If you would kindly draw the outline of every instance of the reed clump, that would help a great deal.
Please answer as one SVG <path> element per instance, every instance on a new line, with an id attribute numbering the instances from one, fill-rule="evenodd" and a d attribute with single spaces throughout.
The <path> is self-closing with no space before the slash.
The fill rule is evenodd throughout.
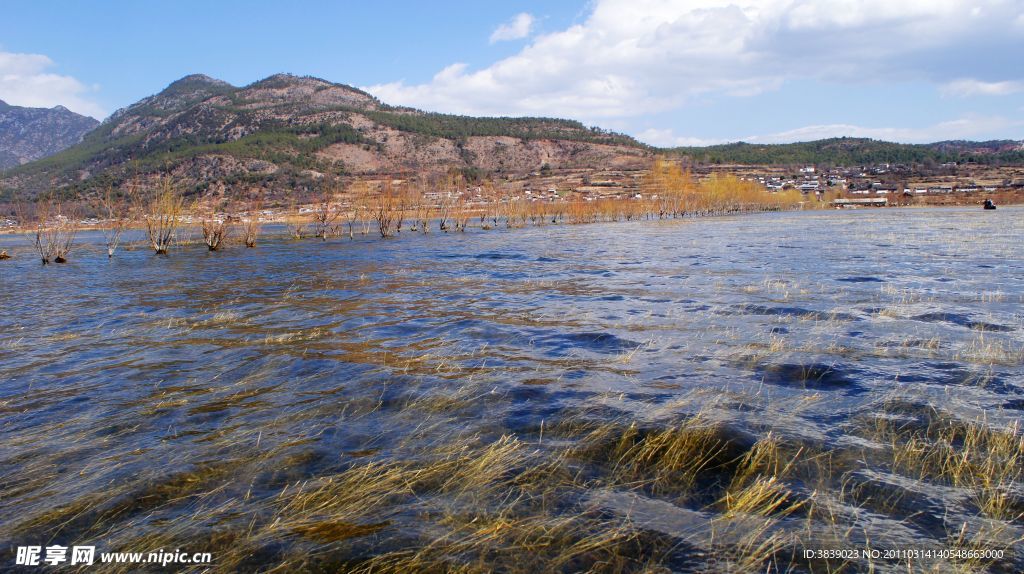
<path id="1" fill-rule="evenodd" d="M 273 565 L 280 571 L 627 572 L 711 571 L 762 572 L 801 568 L 800 549 L 829 544 L 845 547 L 884 546 L 887 539 L 864 541 L 858 532 L 880 507 L 860 507 L 835 495 L 835 475 L 844 481 L 866 456 L 815 450 L 768 433 L 755 441 L 727 431 L 703 414 L 646 426 L 612 410 L 567 413 L 546 427 L 485 435 L 450 426 L 464 415 L 435 413 L 427 420 L 417 400 L 345 410 L 350 425 L 391 407 L 417 421 L 411 434 L 384 447 L 319 457 L 300 440 L 266 450 L 238 447 L 236 458 L 90 498 L 27 522 L 19 532 L 102 534 L 122 547 L 189 547 L 201 536 L 216 557 L 215 571 L 244 571 Z M 917 432 L 930 441 L 945 440 L 955 447 L 998 453 L 990 463 L 970 458 L 999 484 L 1019 480 L 1020 446 L 991 429 L 984 432 L 919 407 L 883 404 L 886 413 L 921 414 L 921 424 L 907 426 L 879 424 L 880 431 Z M 950 532 L 950 545 L 987 548 L 1007 532 L 984 533 L 987 541 L 974 541 L 967 532 Z M 872 570 L 869 560 L 808 563 L 806 570 L 849 569 Z M 987 516 L 1014 517 L 1012 500 Z M 957 568 L 984 570 L 990 562 L 956 563 Z M 228 432 L 222 440 L 236 442 L 237 436 Z M 868 489 L 857 498 L 879 496 Z M 219 525 L 211 540 L 209 524 Z M 367 445 L 382 439 L 368 436 Z"/>
<path id="2" fill-rule="evenodd" d="M 358 464 L 340 473 L 287 487 L 276 497 L 274 514 L 254 534 L 254 542 L 263 543 L 295 536 L 331 545 L 347 571 L 403 571 L 447 567 L 483 571 L 529 564 L 534 568 L 543 564 L 542 557 L 526 557 L 521 554 L 527 547 L 544 554 L 543 560 L 573 560 L 604 551 L 611 558 L 621 553 L 605 544 L 619 537 L 603 538 L 609 529 L 594 523 L 588 533 L 582 526 L 592 524 L 576 513 L 561 516 L 548 513 L 548 502 L 573 484 L 560 459 L 549 460 L 516 436 L 506 435 L 489 442 L 477 437 L 459 437 L 411 460 L 379 460 Z M 425 518 L 422 540 L 402 543 L 404 549 L 388 549 L 369 559 L 363 546 L 379 536 L 395 535 L 392 520 L 413 508 Z M 632 553 L 643 550 L 637 544 Z"/>
<path id="3" fill-rule="evenodd" d="M 666 572 L 658 567 L 659 561 L 673 548 L 669 538 L 640 530 L 627 521 L 602 518 L 593 512 L 567 516 L 499 514 L 456 525 L 446 534 L 417 549 L 395 551 L 376 556 L 354 568 L 354 572 L 374 573 L 441 572 L 483 573 L 496 571 L 527 574 L 537 572 Z"/>
<path id="4" fill-rule="evenodd" d="M 1024 517 L 1024 496 L 1015 493 L 1024 487 L 1024 437 L 1017 421 L 1003 428 L 994 428 L 982 421 L 965 422 L 953 419 L 939 419 L 922 429 L 889 428 L 887 433 L 892 454 L 892 465 L 895 471 L 920 480 L 935 482 L 968 490 L 982 513 L 996 520 L 1015 521 Z"/>
<path id="5" fill-rule="evenodd" d="M 727 517 L 739 514 L 782 517 L 797 511 L 806 504 L 806 500 L 799 500 L 785 484 L 785 479 L 790 477 L 803 449 L 799 449 L 794 453 L 785 453 L 783 444 L 770 432 L 766 437 L 759 440 L 740 460 L 724 495 L 719 503 Z"/>
<path id="6" fill-rule="evenodd" d="M 282 529 L 295 531 L 311 528 L 319 518 L 327 516 L 341 516 L 349 523 L 372 516 L 382 507 L 413 493 L 412 487 L 415 471 L 399 463 L 371 462 L 331 476 L 283 490 L 277 499 L 279 503 L 274 524 Z"/>
<path id="7" fill-rule="evenodd" d="M 1010 340 L 1001 339 L 981 333 L 971 340 L 958 351 L 954 358 L 959 361 L 992 365 L 996 364 L 1005 365 L 1018 365 L 1024 362 L 1024 345 L 1017 344 Z"/>
<path id="8" fill-rule="evenodd" d="M 683 502 L 697 496 L 702 477 L 715 482 L 733 465 L 739 454 L 741 447 L 723 433 L 723 429 L 699 416 L 695 416 L 667 428 L 643 429 L 634 422 L 626 426 L 616 422 L 596 425 L 579 438 L 579 445 L 571 449 L 574 457 L 604 465 L 607 469 L 607 480 L 614 485 L 632 486 L 647 490 L 656 495 L 668 495 Z"/>

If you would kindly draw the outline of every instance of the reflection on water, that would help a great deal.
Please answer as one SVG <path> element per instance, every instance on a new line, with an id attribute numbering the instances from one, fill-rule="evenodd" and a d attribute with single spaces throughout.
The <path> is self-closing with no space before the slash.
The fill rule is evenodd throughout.
<path id="1" fill-rule="evenodd" d="M 713 558 L 763 571 L 767 560 L 799 569 L 824 569 L 793 549 L 809 545 L 966 545 L 964 533 L 1018 554 L 979 568 L 1023 569 L 1024 492 L 1011 441 L 1024 404 L 1024 270 L 1022 210 L 898 210 L 757 215 L 703 220 L 546 227 L 517 230 L 293 242 L 280 240 L 214 253 L 191 247 L 157 258 L 142 250 L 121 252 L 111 261 L 96 247 L 80 248 L 66 265 L 38 266 L 20 238 L 2 238 L 16 258 L 0 263 L 0 539 L 4 546 L 87 543 L 115 551 L 171 547 L 214 552 L 215 566 L 227 572 L 278 564 L 298 569 L 526 569 L 525 549 L 555 569 L 639 570 L 656 562 L 677 570 L 715 570 Z M 939 444 L 959 452 L 973 444 L 971 474 L 927 466 Z M 765 470 L 750 459 L 770 447 L 796 463 Z M 1010 467 L 989 490 L 970 476 L 993 475 L 982 459 Z M 705 463 L 692 469 L 673 453 L 683 446 Z M 977 429 L 1008 429 L 1008 447 L 995 435 Z M 747 507 L 737 495 L 768 492 Z M 895 568 L 898 561 L 876 560 L 874 568 Z"/>

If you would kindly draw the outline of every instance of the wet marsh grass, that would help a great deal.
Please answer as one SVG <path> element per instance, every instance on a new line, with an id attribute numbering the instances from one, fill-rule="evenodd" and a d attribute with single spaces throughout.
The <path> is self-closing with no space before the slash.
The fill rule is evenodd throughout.
<path id="1" fill-rule="evenodd" d="M 1024 444 L 1019 427 L 995 428 L 982 421 L 959 422 L 933 407 L 894 402 L 881 405 L 885 416 L 868 422 L 860 432 L 879 446 L 859 453 L 784 440 L 771 431 L 759 438 L 736 432 L 702 413 L 645 424 L 628 415 L 588 410 L 563 414 L 540 428 L 492 434 L 466 433 L 457 425 L 464 409 L 473 409 L 487 384 L 482 382 L 457 389 L 464 404 L 435 403 L 427 393 L 410 394 L 406 399 L 347 409 L 344 417 L 353 422 L 393 412 L 414 421 L 429 412 L 439 426 L 420 429 L 432 440 L 426 445 L 413 434 L 383 450 L 372 447 L 340 461 L 326 461 L 295 442 L 273 443 L 273 426 L 253 437 L 224 460 L 122 486 L 20 520 L 13 533 L 57 540 L 102 537 L 123 548 L 152 548 L 188 545 L 205 525 L 221 524 L 202 549 L 215 552 L 217 571 L 247 571 L 271 562 L 280 570 L 526 572 L 545 571 L 654 572 L 686 567 L 702 570 L 762 571 L 788 568 L 805 545 L 863 543 L 848 521 L 866 510 L 901 514 L 904 494 L 860 486 L 858 492 L 845 496 L 843 483 L 867 461 L 914 480 L 968 491 L 979 511 L 999 525 L 1019 522 L 1022 510 L 1011 491 L 1020 487 Z M 697 514 L 698 539 L 690 529 L 672 534 L 590 499 L 590 493 L 603 491 L 628 493 Z M 1014 547 L 1011 525 L 981 538 L 950 530 L 947 536 L 960 547 Z M 990 563 L 958 564 L 965 571 L 983 571 Z M 237 443 L 236 432 L 223 437 Z M 868 567 L 863 561 L 846 566 Z"/>
<path id="2" fill-rule="evenodd" d="M 922 429 L 915 430 L 887 428 L 881 431 L 882 438 L 888 439 L 893 458 L 892 465 L 895 470 L 911 478 L 946 485 L 969 492 L 980 511 L 990 518 L 1014 523 L 1024 518 L 1024 497 L 1020 491 L 1024 476 L 1024 435 L 1016 422 L 1004 428 L 992 428 L 983 421 L 966 422 L 939 418 Z"/>
<path id="3" fill-rule="evenodd" d="M 955 356 L 955 360 L 971 363 L 977 363 L 989 365 L 1021 365 L 1024 361 L 1024 344 L 1016 343 L 991 336 L 987 337 L 982 333 L 969 341 L 960 348 Z"/>
<path id="4" fill-rule="evenodd" d="M 548 276 L 499 283 L 485 276 L 393 278 L 353 265 L 351 278 L 296 280 L 259 313 L 242 300 L 218 302 L 190 290 L 189 314 L 145 314 L 113 329 L 142 331 L 170 366 L 184 349 L 214 345 L 240 363 L 269 356 L 249 370 L 196 370 L 147 385 L 137 396 L 118 397 L 115 410 L 65 420 L 47 426 L 49 438 L 28 427 L 9 426 L 7 448 L 26 454 L 34 442 L 68 444 L 59 458 L 29 455 L 4 458 L 0 500 L 17 500 L 17 513 L 4 504 L 0 540 L 100 543 L 115 551 L 179 547 L 213 552 L 213 571 L 513 572 L 1018 571 L 1020 560 L 895 563 L 803 560 L 803 548 L 886 548 L 911 543 L 952 547 L 1020 549 L 1022 519 L 1018 411 L 993 412 L 990 420 L 965 415 L 962 402 L 1013 377 L 1017 332 L 981 331 L 958 325 L 913 320 L 935 301 L 921 288 L 903 304 L 903 289 L 858 291 L 818 281 L 720 275 L 713 289 L 691 283 L 674 263 L 660 274 L 678 276 L 683 288 L 615 286 L 623 301 L 586 306 L 567 316 L 535 302 L 545 295 L 577 303 L 605 295 L 599 283 Z M 430 317 L 438 302 L 402 299 L 412 292 L 429 292 L 432 281 L 458 293 L 458 308 L 443 309 L 444 327 L 405 341 L 393 331 L 404 319 Z M 844 388 L 818 385 L 827 366 L 856 383 L 873 377 L 893 386 L 896 400 L 855 405 Z M 386 290 L 374 326 L 338 319 L 366 310 L 345 300 L 359 273 Z M 890 375 L 906 365 L 923 365 L 925 379 L 942 375 L 946 389 L 931 381 L 903 386 Z M 15 351 L 40 341 L 32 332 L 16 331 L 0 338 Z M 518 304 L 491 309 L 482 292 L 499 288 Z M 868 338 L 848 334 L 870 321 L 894 327 Z M 29 408 L 20 398 L 1 398 L 0 416 Z M 284 309 L 302 318 L 277 322 L 260 317 Z M 77 329 L 65 342 L 49 331 L 53 344 L 72 344 L 90 335 Z M 55 389 L 33 400 L 57 400 L 74 390 Z M 897 310 L 891 319 L 869 309 L 888 304 Z M 1001 314 L 974 315 L 996 325 Z M 978 339 L 971 356 L 956 357 Z"/>

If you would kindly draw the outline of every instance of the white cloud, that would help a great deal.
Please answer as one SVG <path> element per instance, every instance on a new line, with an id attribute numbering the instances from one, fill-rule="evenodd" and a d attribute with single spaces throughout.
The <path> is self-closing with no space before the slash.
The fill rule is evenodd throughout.
<path id="1" fill-rule="evenodd" d="M 75 112 L 101 119 L 107 115 L 103 108 L 89 98 L 88 94 L 96 89 L 87 86 L 71 76 L 55 74 L 47 71 L 56 64 L 46 55 L 20 53 L 0 52 L 0 99 L 12 105 L 49 108 L 60 104 Z"/>
<path id="2" fill-rule="evenodd" d="M 638 133 L 635 137 L 640 141 L 652 145 L 660 147 L 707 146 L 727 143 L 726 140 L 697 138 L 698 137 L 680 136 L 675 134 L 674 130 L 668 128 L 662 129 L 654 128 L 650 128 Z"/>
<path id="3" fill-rule="evenodd" d="M 1017 81 L 986 82 L 973 79 L 960 79 L 947 83 L 942 88 L 942 92 L 947 95 L 965 97 L 982 95 L 993 96 L 998 96 L 1007 95 L 1024 91 L 1024 82 Z"/>
<path id="4" fill-rule="evenodd" d="M 846 136 L 867 138 L 906 143 L 926 143 L 938 141 L 966 139 L 986 139 L 1009 128 L 1024 126 L 1024 122 L 1011 120 L 997 116 L 968 116 L 919 128 L 891 127 L 870 127 L 844 124 L 816 125 L 760 136 L 752 136 L 743 140 L 753 143 L 779 143 L 799 141 L 811 141 L 825 138 Z"/>
<path id="5" fill-rule="evenodd" d="M 750 143 L 771 144 L 810 141 L 843 136 L 907 143 L 927 143 L 939 141 L 967 139 L 999 139 L 1006 128 L 1024 128 L 1024 121 L 1012 120 L 997 116 L 980 116 L 972 115 L 919 128 L 883 127 L 871 127 L 849 124 L 812 125 L 770 134 L 753 135 L 732 139 L 707 139 L 677 135 L 672 129 L 648 129 L 636 135 L 637 139 L 645 143 L 661 147 L 704 146 L 740 141 Z"/>
<path id="6" fill-rule="evenodd" d="M 514 40 L 524 38 L 528 36 L 533 28 L 534 18 L 530 13 L 520 13 L 513 17 L 509 22 L 501 24 L 490 36 L 490 43 L 492 44 L 501 41 Z"/>
<path id="7" fill-rule="evenodd" d="M 585 21 L 558 32 L 536 37 L 518 53 L 477 70 L 455 63 L 420 85 L 395 82 L 365 88 L 386 102 L 448 112 L 487 115 L 536 115 L 573 117 L 587 122 L 640 116 L 677 109 L 696 96 L 747 96 L 778 89 L 794 79 L 844 83 L 926 82 L 938 87 L 965 77 L 982 76 L 1009 83 L 1024 80 L 1017 58 L 1024 43 L 1024 31 L 1013 24 L 1019 13 L 1019 0 L 720 0 L 595 0 Z"/>

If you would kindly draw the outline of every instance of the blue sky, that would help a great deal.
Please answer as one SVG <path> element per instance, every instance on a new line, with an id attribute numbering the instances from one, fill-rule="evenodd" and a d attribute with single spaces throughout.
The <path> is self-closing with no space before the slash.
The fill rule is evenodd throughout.
<path id="1" fill-rule="evenodd" d="M 506 2 L 262 2 L 256 1 L 90 2 L 7 2 L 0 34 L 0 98 L 14 105 L 63 106 L 101 118 L 191 73 L 204 73 L 241 86 L 278 72 L 307 74 L 368 89 L 386 102 L 454 113 L 567 117 L 628 133 L 656 145 L 704 144 L 738 140 L 768 142 L 797 141 L 844 135 L 913 142 L 949 139 L 1024 139 L 1024 0 L 621 0 Z"/>

